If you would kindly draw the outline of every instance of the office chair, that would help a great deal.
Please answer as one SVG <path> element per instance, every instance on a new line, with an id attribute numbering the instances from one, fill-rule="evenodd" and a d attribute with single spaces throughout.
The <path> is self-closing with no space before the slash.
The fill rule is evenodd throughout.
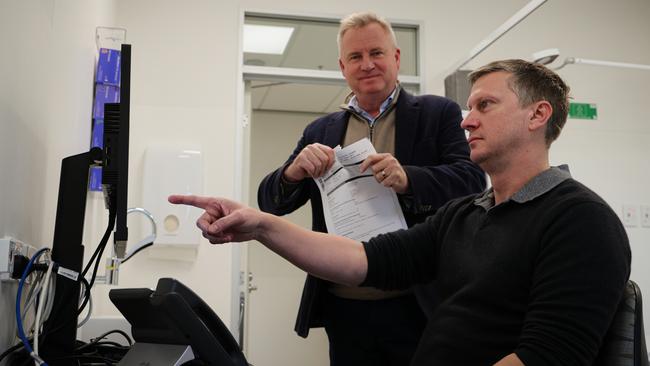
<path id="1" fill-rule="evenodd" d="M 627 285 L 620 303 L 611 325 L 605 337 L 594 366 L 649 366 L 647 351 L 645 341 L 642 310 L 642 298 L 640 289 L 636 283 L 630 280 Z"/>

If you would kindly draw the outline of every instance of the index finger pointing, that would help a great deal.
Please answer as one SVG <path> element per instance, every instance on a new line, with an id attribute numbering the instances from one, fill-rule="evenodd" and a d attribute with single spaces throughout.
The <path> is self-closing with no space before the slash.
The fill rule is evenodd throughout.
<path id="1" fill-rule="evenodd" d="M 193 195 L 171 195 L 168 197 L 168 201 L 173 204 L 180 204 L 189 205 L 200 208 L 206 209 L 210 201 L 210 197 L 205 197 Z"/>

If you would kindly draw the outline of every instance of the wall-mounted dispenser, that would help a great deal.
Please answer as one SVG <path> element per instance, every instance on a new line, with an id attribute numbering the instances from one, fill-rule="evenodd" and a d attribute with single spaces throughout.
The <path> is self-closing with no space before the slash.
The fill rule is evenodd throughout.
<path id="1" fill-rule="evenodd" d="M 172 194 L 186 194 L 203 195 L 203 163 L 202 154 L 199 149 L 170 146 L 151 146 L 146 149 L 144 160 L 143 187 L 143 205 L 154 217 L 157 228 L 156 246 L 195 247 L 199 244 L 201 237 L 200 233 L 195 224 L 202 211 L 193 207 L 182 205 L 172 205 L 167 201 L 167 197 Z"/>

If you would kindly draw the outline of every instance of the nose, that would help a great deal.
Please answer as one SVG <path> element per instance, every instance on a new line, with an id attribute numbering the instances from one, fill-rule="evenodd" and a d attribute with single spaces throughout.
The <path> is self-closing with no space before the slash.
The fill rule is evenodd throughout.
<path id="1" fill-rule="evenodd" d="M 362 70 L 367 71 L 369 71 L 375 68 L 375 65 L 371 57 L 370 57 L 366 55 L 363 56 L 362 65 Z"/>
<path id="2" fill-rule="evenodd" d="M 478 125 L 478 119 L 474 116 L 472 112 L 469 112 L 461 122 L 460 127 L 468 131 L 474 130 Z"/>

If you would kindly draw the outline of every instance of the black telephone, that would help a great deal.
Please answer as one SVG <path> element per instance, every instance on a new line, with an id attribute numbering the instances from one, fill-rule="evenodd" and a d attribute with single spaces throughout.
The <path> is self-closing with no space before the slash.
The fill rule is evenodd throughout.
<path id="1" fill-rule="evenodd" d="M 184 365 L 248 366 L 247 362 L 237 343 L 221 320 L 203 300 L 190 289 L 175 279 L 169 278 L 160 278 L 155 291 L 145 288 L 123 289 L 114 289 L 109 292 L 109 298 L 130 323 L 132 327 L 132 334 L 135 341 L 150 344 L 181 345 L 190 345 L 196 359 Z"/>

